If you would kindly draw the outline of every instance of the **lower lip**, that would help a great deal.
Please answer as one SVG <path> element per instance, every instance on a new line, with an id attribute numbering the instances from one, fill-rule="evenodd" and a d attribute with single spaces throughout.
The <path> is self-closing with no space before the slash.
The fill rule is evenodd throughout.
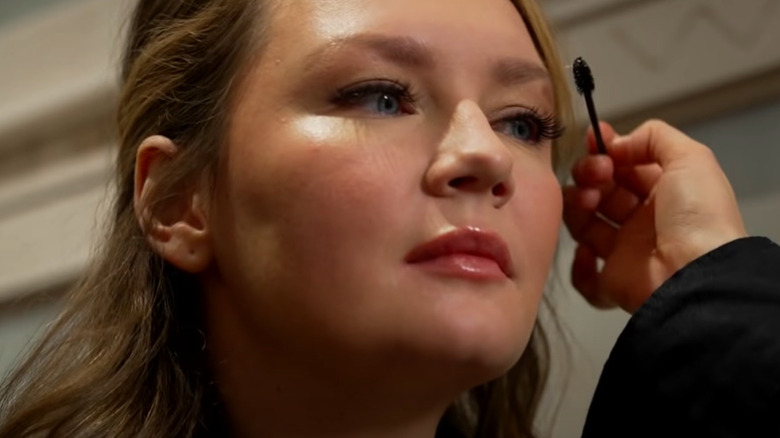
<path id="1" fill-rule="evenodd" d="M 451 254 L 420 262 L 413 264 L 430 272 L 441 275 L 456 277 L 473 280 L 496 280 L 507 279 L 506 275 L 496 261 L 492 259 L 474 255 L 466 254 Z"/>

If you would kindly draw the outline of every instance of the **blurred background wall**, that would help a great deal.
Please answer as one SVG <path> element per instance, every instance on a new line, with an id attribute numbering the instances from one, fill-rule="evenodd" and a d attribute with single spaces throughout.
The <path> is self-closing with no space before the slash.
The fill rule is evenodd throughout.
<path id="1" fill-rule="evenodd" d="M 4 373 L 28 343 L 58 311 L 62 294 L 84 269 L 93 240 L 99 232 L 113 148 L 111 112 L 117 98 L 116 62 L 121 48 L 121 34 L 132 0 L 0 0 L 0 374 Z M 593 67 L 597 83 L 596 100 L 601 116 L 625 131 L 647 117 L 665 118 L 713 148 L 734 185 L 750 232 L 780 240 L 780 49 L 780 2 L 773 0 L 545 0 L 544 5 L 557 30 L 567 60 L 583 55 Z M 555 291 L 554 299 L 571 337 L 568 375 L 558 366 L 550 387 L 563 400 L 552 427 L 552 437 L 577 437 L 602 364 L 628 316 L 620 311 L 597 311 L 590 308 L 570 288 Z M 565 284 L 572 245 L 564 231 L 562 238 L 559 273 Z"/>

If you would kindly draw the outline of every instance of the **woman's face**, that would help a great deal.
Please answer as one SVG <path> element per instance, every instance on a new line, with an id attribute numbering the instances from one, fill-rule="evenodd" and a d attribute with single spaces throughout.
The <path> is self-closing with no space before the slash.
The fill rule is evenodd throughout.
<path id="1" fill-rule="evenodd" d="M 480 380 L 502 374 L 518 359 L 529 339 L 554 251 L 561 214 L 561 195 L 551 162 L 555 112 L 552 85 L 523 20 L 509 0 L 283 0 L 273 7 L 270 40 L 242 85 L 222 161 L 209 221 L 213 237 L 215 267 L 206 278 L 208 301 L 221 303 L 209 311 L 212 326 L 226 320 L 239 325 L 260 352 L 300 359 L 347 374 L 386 364 L 399 371 L 437 369 Z"/>

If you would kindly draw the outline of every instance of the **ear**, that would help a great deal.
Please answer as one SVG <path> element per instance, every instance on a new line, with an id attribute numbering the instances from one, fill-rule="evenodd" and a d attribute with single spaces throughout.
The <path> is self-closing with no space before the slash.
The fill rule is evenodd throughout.
<path id="1" fill-rule="evenodd" d="M 202 186 L 193 182 L 191 187 L 176 188 L 172 193 L 158 193 L 165 185 L 164 180 L 179 153 L 178 147 L 168 138 L 161 136 L 153 136 L 144 140 L 137 151 L 135 173 L 134 208 L 138 220 L 152 249 L 168 262 L 186 272 L 199 273 L 203 271 L 212 263 L 212 250 L 206 212 L 205 195 L 202 191 Z"/>

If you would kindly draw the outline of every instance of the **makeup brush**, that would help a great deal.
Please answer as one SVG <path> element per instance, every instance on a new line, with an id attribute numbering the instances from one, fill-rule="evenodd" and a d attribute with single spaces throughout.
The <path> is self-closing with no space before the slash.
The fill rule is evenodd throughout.
<path id="1" fill-rule="evenodd" d="M 598 117 L 595 108 L 592 95 L 595 88 L 595 84 L 591 70 L 587 63 L 580 56 L 574 61 L 573 68 L 573 73 L 576 86 L 579 93 L 584 96 L 592 126 L 593 126 L 597 146 L 599 154 L 606 154 L 607 152 L 603 140 L 602 134 L 600 130 Z"/>

